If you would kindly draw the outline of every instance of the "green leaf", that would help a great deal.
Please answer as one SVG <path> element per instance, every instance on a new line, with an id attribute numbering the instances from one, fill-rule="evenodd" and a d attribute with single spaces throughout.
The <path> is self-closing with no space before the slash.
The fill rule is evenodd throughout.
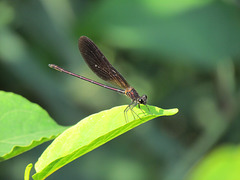
<path id="1" fill-rule="evenodd" d="M 178 111 L 178 109 L 173 109 L 167 110 L 161 109 L 157 107 L 152 106 L 148 106 L 149 110 L 143 104 L 140 109 L 135 107 L 133 115 L 129 110 L 127 115 L 128 119 L 128 123 L 127 123 L 123 113 L 127 106 L 121 106 L 112 108 L 112 109 L 103 111 L 85 118 L 75 125 L 71 127 L 64 132 L 57 138 L 51 144 L 45 151 L 41 156 L 35 166 L 36 174 L 32 177 L 35 179 L 43 179 L 45 178 L 63 166 L 94 149 L 116 137 L 128 131 L 133 128 L 154 118 L 160 116 L 167 116 L 176 114 Z"/>
<path id="2" fill-rule="evenodd" d="M 29 180 L 30 172 L 32 168 L 33 164 L 31 163 L 30 164 L 29 163 L 25 169 L 24 178 L 24 180 Z"/>
<path id="3" fill-rule="evenodd" d="M 187 179 L 190 180 L 238 180 L 240 176 L 239 177 L 240 161 L 240 148 L 239 146 L 231 145 L 226 145 L 216 149 L 203 159 L 199 163 L 192 171 Z"/>
<path id="4" fill-rule="evenodd" d="M 88 18 L 82 22 L 79 30 L 82 31 L 82 26 L 90 27 L 92 31 L 103 36 L 105 40 L 110 42 L 115 47 L 119 47 L 124 49 L 129 48 L 143 54 L 147 57 L 150 52 L 153 58 L 150 58 L 149 61 L 157 59 L 163 55 L 169 58 L 173 61 L 179 60 L 188 62 L 190 60 L 191 62 L 203 65 L 215 65 L 224 58 L 239 56 L 240 38 L 240 12 L 238 7 L 231 4 L 220 1 L 206 0 L 178 0 L 177 2 L 173 0 L 144 0 L 136 6 L 136 1 L 123 0 L 125 1 L 114 0 L 110 1 L 104 1 L 97 6 L 93 12 L 88 14 Z M 123 9 L 129 13 L 122 13 L 121 9 Z M 96 21 L 99 19 L 104 19 L 104 21 Z"/>
<path id="5" fill-rule="evenodd" d="M 56 122 L 54 122 L 47 112 L 38 105 L 30 102 L 21 96 L 16 94 L 2 91 L 0 91 L 0 125 L 1 129 L 0 134 L 0 162 L 8 159 L 18 155 L 31 149 L 45 142 L 55 138 L 58 134 L 64 131 L 66 127 L 59 126 Z"/>

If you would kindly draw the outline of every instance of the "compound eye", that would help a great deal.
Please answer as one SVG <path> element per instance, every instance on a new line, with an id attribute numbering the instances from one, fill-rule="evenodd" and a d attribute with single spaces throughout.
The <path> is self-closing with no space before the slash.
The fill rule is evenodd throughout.
<path id="1" fill-rule="evenodd" d="M 139 103 L 142 104 L 144 103 L 142 102 L 144 102 L 142 98 L 140 100 L 139 98 Z"/>
<path id="2" fill-rule="evenodd" d="M 141 105 L 142 104 L 146 105 L 147 101 L 147 98 L 144 94 L 142 97 L 138 99 L 138 101 Z"/>

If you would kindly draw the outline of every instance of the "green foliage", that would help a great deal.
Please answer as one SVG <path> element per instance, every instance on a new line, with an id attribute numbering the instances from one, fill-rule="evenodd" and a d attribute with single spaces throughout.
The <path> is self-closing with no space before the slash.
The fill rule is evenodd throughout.
<path id="1" fill-rule="evenodd" d="M 30 164 L 28 164 L 25 170 L 24 176 L 24 180 L 29 180 L 30 172 L 33 165 L 31 162 Z"/>
<path id="2" fill-rule="evenodd" d="M 240 178 L 239 172 L 240 166 L 240 147 L 238 146 L 230 145 L 226 145 L 216 149 L 200 161 L 192 171 L 187 179 L 190 180 L 236 180 Z"/>
<path id="3" fill-rule="evenodd" d="M 21 96 L 11 93 L 0 91 L 0 125 L 1 129 L 0 138 L 0 161 L 3 161 L 18 155 L 31 149 L 45 142 L 55 138 L 59 134 L 67 128 L 60 126 L 48 115 L 49 114 L 38 105 L 30 102 Z"/>
<path id="4" fill-rule="evenodd" d="M 155 121 L 135 130 L 134 136 L 129 136 L 116 139 L 121 143 L 107 146 L 112 154 L 105 150 L 96 151 L 87 158 L 83 158 L 75 164 L 71 162 L 65 170 L 54 173 L 59 179 L 67 179 L 61 173 L 71 175 L 75 170 L 75 179 L 118 179 L 122 173 L 129 177 L 136 177 L 124 179 L 184 180 L 193 165 L 220 144 L 235 144 L 240 142 L 240 100 L 240 63 L 240 17 L 239 4 L 235 1 L 193 0 L 140 0 L 71 1 L 50 0 L 50 1 L 0 1 L 0 89 L 14 92 L 18 92 L 28 99 L 34 99 L 34 102 L 41 102 L 48 109 L 50 114 L 55 114 L 58 122 L 73 124 L 78 120 L 85 116 L 109 107 L 127 103 L 127 99 L 112 92 L 85 83 L 49 70 L 46 64 L 55 63 L 87 77 L 97 80 L 81 58 L 77 45 L 78 38 L 82 35 L 89 36 L 100 48 L 108 59 L 140 94 L 147 94 L 149 98 L 149 103 L 159 105 L 163 107 L 177 107 L 182 110 L 180 115 L 171 117 L 169 121 Z M 1 162 L 0 174 L 2 179 L 19 179 L 19 172 L 23 172 L 22 167 L 26 167 L 26 158 L 12 158 L 11 163 Z M 203 176 L 211 168 L 205 168 L 199 176 Z M 37 153 L 33 153 L 30 159 L 37 159 Z M 134 146 L 131 142 L 136 142 L 139 146 Z M 0 134 L 6 130 L 2 128 Z"/>
<path id="5" fill-rule="evenodd" d="M 46 111 L 36 104 L 30 102 L 21 96 L 11 93 L 0 91 L 1 106 L 0 111 L 0 126 L 3 127 L 0 136 L 1 161 L 9 159 L 33 148 L 45 142 L 55 138 L 59 133 L 63 132 L 46 150 L 35 165 L 36 173 L 33 177 L 36 179 L 41 179 L 45 178 L 61 167 L 92 150 L 135 127 L 152 119 L 159 116 L 167 116 L 176 114 L 178 109 L 165 110 L 153 106 L 149 106 L 149 111 L 145 106 L 141 106 L 141 109 L 137 108 L 134 108 L 134 113 L 127 112 L 127 123 L 123 112 L 127 106 L 119 106 L 90 116 L 82 120 L 77 124 L 64 131 L 67 127 L 60 126 L 53 121 Z M 32 164 L 30 164 L 26 167 L 25 174 L 25 178 L 26 180 L 29 176 Z"/>
<path id="6" fill-rule="evenodd" d="M 240 12 L 238 8 L 220 2 L 209 0 L 200 1 L 188 0 L 181 0 L 177 2 L 173 1 L 158 1 L 152 0 L 150 1 L 144 0 L 140 3 L 124 0 L 124 4 L 122 1 L 113 0 L 111 1 L 105 1 L 92 13 L 85 19 L 87 26 L 91 22 L 98 23 L 94 26 L 100 27 L 95 30 L 102 33 L 112 43 L 116 46 L 123 48 L 129 48 L 149 53 L 153 56 L 159 56 L 166 55 L 173 59 L 181 57 L 183 61 L 191 58 L 191 62 L 207 66 L 211 66 L 225 58 L 239 54 L 240 40 L 240 36 L 238 32 L 240 28 L 239 24 Z M 119 9 L 129 10 L 129 13 L 123 13 Z M 98 19 L 104 19 L 105 21 L 98 21 Z M 137 8 L 131 8 L 137 4 Z"/>
<path id="7" fill-rule="evenodd" d="M 158 108 L 153 106 L 149 106 L 150 113 L 146 107 L 142 106 L 140 107 L 144 110 L 144 114 L 139 108 L 134 108 L 134 112 L 141 118 L 134 119 L 133 114 L 128 113 L 128 124 L 124 117 L 124 111 L 127 106 L 119 106 L 90 116 L 82 120 L 78 123 L 68 129 L 64 132 L 57 138 L 53 142 L 45 151 L 41 156 L 38 161 L 35 165 L 36 173 L 33 177 L 35 179 L 43 179 L 50 175 L 58 169 L 79 157 L 94 149 L 116 137 L 156 117 L 173 115 L 177 113 L 179 109 L 174 109 L 166 110 Z"/>

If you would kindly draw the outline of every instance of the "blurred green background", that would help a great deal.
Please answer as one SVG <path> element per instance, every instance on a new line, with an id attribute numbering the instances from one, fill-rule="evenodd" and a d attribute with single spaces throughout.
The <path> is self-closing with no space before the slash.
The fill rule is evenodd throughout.
<path id="1" fill-rule="evenodd" d="M 195 180 L 202 179 L 206 180 L 240 179 L 238 171 L 240 167 L 239 142 L 240 130 L 240 88 L 240 3 L 236 0 L 225 0 L 221 1 L 207 0 L 137 0 L 107 0 L 101 1 L 53 0 L 31 1 L 0 1 L 0 89 L 17 93 L 42 106 L 60 125 L 72 125 L 88 115 L 119 105 L 130 103 L 129 99 L 116 93 L 63 74 L 48 68 L 48 63 L 54 63 L 71 71 L 93 79 L 102 82 L 85 64 L 78 50 L 77 42 L 80 36 L 85 35 L 92 39 L 98 46 L 109 60 L 139 93 L 148 95 L 148 104 L 154 105 L 164 108 L 179 108 L 180 112 L 176 115 L 171 117 L 161 117 L 145 124 L 119 137 L 69 164 L 51 175 L 48 179 L 117 180 Z M 0 179 L 23 179 L 24 170 L 27 164 L 31 162 L 35 163 L 42 152 L 49 143 L 44 144 L 30 151 L 0 164 Z"/>

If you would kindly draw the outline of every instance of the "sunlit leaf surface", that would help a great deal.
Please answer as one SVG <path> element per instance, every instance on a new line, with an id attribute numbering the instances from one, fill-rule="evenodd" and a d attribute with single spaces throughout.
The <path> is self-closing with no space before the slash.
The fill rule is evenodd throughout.
<path id="1" fill-rule="evenodd" d="M 103 144 L 120 135 L 139 125 L 144 123 L 156 117 L 161 116 L 167 116 L 176 114 L 178 111 L 178 109 L 174 109 L 166 110 L 153 106 L 149 106 L 149 111 L 145 106 L 141 106 L 141 109 L 137 108 L 134 108 L 134 113 L 128 112 L 127 117 L 128 122 L 126 122 L 126 118 L 124 116 L 124 111 L 127 106 L 119 106 L 90 116 L 82 120 L 77 124 L 68 129 L 57 138 L 53 142 L 45 151 L 41 156 L 38 161 L 35 165 L 35 169 L 37 173 L 32 177 L 35 179 L 41 179 L 45 178 L 51 174 L 58 169 L 77 158 L 98 147 Z"/>

